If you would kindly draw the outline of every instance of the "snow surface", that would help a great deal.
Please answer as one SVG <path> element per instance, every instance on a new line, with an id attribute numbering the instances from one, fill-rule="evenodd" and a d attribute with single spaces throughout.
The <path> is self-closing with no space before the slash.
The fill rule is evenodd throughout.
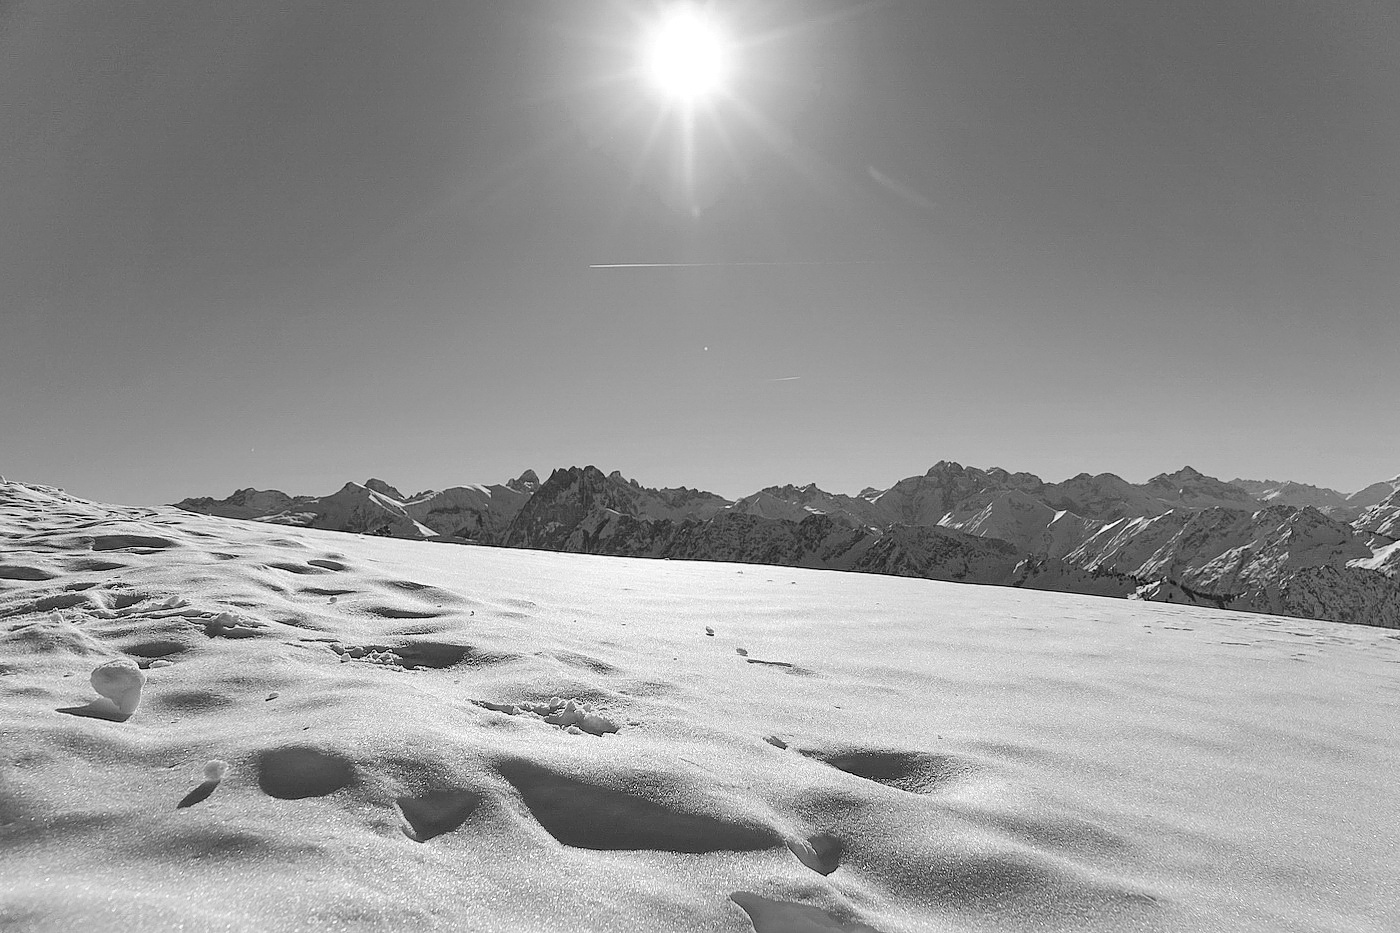
<path id="1" fill-rule="evenodd" d="M 1400 927 L 1394 786 L 1400 635 L 1369 627 L 998 587 L 752 565 L 635 560 L 391 539 L 84 502 L 49 488 L 7 483 L 0 495 L 0 926 L 27 931 L 569 930 L 794 933 L 956 931 L 1389 931 Z M 140 702 L 126 718 L 101 715 L 89 675 L 124 656 L 146 675 Z"/>

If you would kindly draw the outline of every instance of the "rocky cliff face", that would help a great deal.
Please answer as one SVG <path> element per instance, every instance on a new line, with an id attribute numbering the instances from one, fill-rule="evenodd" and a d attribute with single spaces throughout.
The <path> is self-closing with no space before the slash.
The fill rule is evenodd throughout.
<path id="1" fill-rule="evenodd" d="M 1282 482 L 1270 480 L 1258 481 L 1235 479 L 1232 484 L 1244 489 L 1256 500 L 1267 505 L 1288 505 L 1301 508 L 1306 507 L 1315 508 L 1334 518 L 1338 518 L 1351 507 L 1347 501 L 1347 496 L 1337 490 L 1289 481 Z"/>
<path id="2" fill-rule="evenodd" d="M 1012 582 L 1013 572 L 1025 553 L 1012 544 L 995 538 L 981 537 L 942 527 L 895 525 L 871 544 L 852 568 L 861 571 L 970 583 L 1005 584 Z"/>
<path id="3" fill-rule="evenodd" d="M 1007 583 L 1021 553 L 1011 544 L 946 528 L 896 525 L 882 531 L 855 524 L 840 516 L 804 511 L 800 521 L 726 508 L 707 518 L 695 517 L 678 522 L 645 514 L 650 498 L 635 496 L 622 478 L 587 467 L 556 471 L 520 513 L 503 540 L 506 545 L 607 555 L 710 560 L 863 571 L 987 583 Z"/>
<path id="4" fill-rule="evenodd" d="M 504 546 L 596 553 L 589 544 L 618 516 L 637 517 L 637 491 L 619 477 L 609 477 L 593 466 L 556 469 L 522 507 L 500 542 Z"/>
<path id="5" fill-rule="evenodd" d="M 1012 474 L 998 468 L 988 470 L 966 467 L 951 461 L 939 461 L 923 475 L 901 480 L 889 489 L 871 496 L 868 501 L 878 506 L 885 524 L 902 524 L 928 526 L 969 521 L 1001 494 L 1015 489 L 1037 498 L 1045 487 L 1038 477 L 1023 473 Z"/>
<path id="6" fill-rule="evenodd" d="M 1364 511 L 1354 523 L 1355 528 L 1380 539 L 1377 543 L 1381 545 L 1400 540 L 1400 490 L 1397 490 Z"/>
<path id="7" fill-rule="evenodd" d="M 1061 559 L 1032 561 L 1021 568 L 1016 583 L 1027 587 L 1212 605 L 1223 608 L 1400 627 L 1400 590 L 1380 567 L 1367 564 L 1374 557 L 1360 532 L 1313 509 L 1275 506 L 1250 513 L 1221 507 L 1192 512 L 1177 510 L 1156 517 L 1115 522 Z"/>
<path id="8" fill-rule="evenodd" d="M 631 545 L 615 544 L 605 546 L 598 541 L 639 534 L 638 526 L 659 522 L 707 521 L 731 503 L 712 493 L 684 488 L 650 489 L 615 472 L 607 475 L 592 465 L 557 470 L 531 495 L 498 542 L 506 546 L 598 553 L 621 553 Z"/>
<path id="9" fill-rule="evenodd" d="M 855 526 L 879 528 L 889 524 L 889 518 L 881 507 L 863 498 L 829 493 L 812 484 L 802 486 L 787 485 L 770 487 L 738 500 L 728 507 L 730 511 L 762 517 L 799 522 L 814 514 L 822 514 Z"/>

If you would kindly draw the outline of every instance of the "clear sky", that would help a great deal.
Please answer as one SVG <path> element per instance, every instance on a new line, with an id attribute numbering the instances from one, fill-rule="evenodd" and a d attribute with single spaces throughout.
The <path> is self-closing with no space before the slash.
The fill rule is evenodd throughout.
<path id="1" fill-rule="evenodd" d="M 693 177 L 683 180 L 679 115 L 635 74 L 639 36 L 657 4 L 576 0 L 69 3 L 20 0 L 0 6 L 0 474 L 107 501 L 147 504 L 253 486 L 319 494 L 376 475 L 410 492 L 590 462 L 654 485 L 694 485 L 734 497 L 786 481 L 851 493 L 921 472 L 938 459 L 1032 471 L 1050 480 L 1109 470 L 1137 482 L 1188 463 L 1212 476 L 1293 479 L 1351 491 L 1400 471 L 1400 8 L 1392 1 L 1080 0 L 858 2 L 763 0 L 711 4 L 735 44 L 725 95 L 694 114 Z M 682 267 L 592 268 L 627 263 L 693 263 Z"/>

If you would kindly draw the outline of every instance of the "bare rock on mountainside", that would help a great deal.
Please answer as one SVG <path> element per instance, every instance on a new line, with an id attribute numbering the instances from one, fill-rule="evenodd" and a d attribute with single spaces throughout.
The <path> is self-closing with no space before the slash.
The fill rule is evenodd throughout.
<path id="1" fill-rule="evenodd" d="M 945 517 L 954 522 L 971 519 L 1003 492 L 1015 488 L 1036 497 L 1045 486 L 1039 478 L 1027 473 L 1012 474 L 998 468 L 986 470 L 963 466 L 952 461 L 939 461 L 922 476 L 909 477 L 898 482 L 887 490 L 870 497 L 869 501 L 879 506 L 886 523 L 932 526 L 944 523 Z"/>
<path id="2" fill-rule="evenodd" d="M 174 503 L 178 507 L 192 512 L 280 524 L 408 538 L 450 537 L 496 541 L 531 494 L 533 472 L 527 471 L 521 478 L 502 485 L 454 487 L 440 491 L 427 491 L 408 498 L 383 480 L 370 479 L 363 485 L 351 482 L 329 496 L 289 496 L 279 491 L 239 490 L 226 499 L 196 498 Z"/>
<path id="3" fill-rule="evenodd" d="M 390 485 L 382 480 L 374 478 L 370 478 L 363 484 L 366 488 L 399 501 L 404 501 L 407 497 L 396 488 Z"/>
<path id="4" fill-rule="evenodd" d="M 1354 527 L 1366 533 L 1384 539 L 1384 543 L 1400 540 L 1400 488 L 1367 509 L 1354 521 Z"/>
<path id="5" fill-rule="evenodd" d="M 1267 505 L 1287 505 L 1297 507 L 1313 507 L 1333 517 L 1340 517 L 1339 513 L 1352 507 L 1346 495 L 1336 490 L 1290 481 L 1281 482 L 1272 480 L 1255 481 L 1236 478 L 1231 481 L 1232 485 L 1244 489 L 1256 500 Z"/>
<path id="6" fill-rule="evenodd" d="M 1022 550 L 1039 556 L 1062 557 L 1099 529 L 1100 523 L 1087 519 L 1067 510 L 1055 510 L 1041 501 L 1019 490 L 1010 490 L 999 495 L 974 516 L 963 521 L 943 520 L 942 525 L 976 535 L 1010 542 Z"/>
<path id="7" fill-rule="evenodd" d="M 1020 556 L 1012 544 L 949 529 L 897 525 L 883 531 L 854 524 L 844 517 L 803 510 L 798 521 L 725 508 L 705 516 L 717 497 L 706 494 L 673 497 L 671 501 L 699 501 L 706 507 L 682 521 L 653 517 L 658 491 L 646 490 L 615 476 L 587 467 L 556 471 L 523 510 L 504 540 L 507 545 L 606 555 L 725 561 L 861 571 L 985 583 L 1006 583 Z"/>
<path id="8" fill-rule="evenodd" d="M 1351 561 L 1347 564 L 1350 567 L 1377 571 L 1388 577 L 1393 581 L 1400 580 L 1400 539 L 1376 548 L 1371 557 Z"/>
<path id="9" fill-rule="evenodd" d="M 1174 473 L 1157 475 L 1145 484 L 1145 489 L 1159 501 L 1173 508 L 1183 507 L 1191 509 L 1218 508 L 1254 509 L 1256 501 L 1244 490 L 1215 478 L 1206 476 L 1188 465 Z"/>
<path id="10" fill-rule="evenodd" d="M 1250 513 L 1220 508 L 1189 512 L 1175 510 L 1158 517 L 1114 522 L 1060 561 L 1038 561 L 1023 567 L 1016 584 L 1032 588 L 1117 595 L 1215 606 L 1222 608 L 1400 627 L 1400 588 L 1379 568 L 1367 565 L 1373 555 L 1358 531 L 1313 509 L 1276 506 Z"/>
<path id="11" fill-rule="evenodd" d="M 643 522 L 660 520 L 675 521 L 709 519 L 730 503 L 715 494 L 683 487 L 671 489 L 651 489 L 625 479 L 618 471 L 606 476 L 593 465 L 555 470 L 524 505 L 501 541 L 506 546 L 601 553 L 588 544 L 602 535 L 611 536 L 608 530 L 614 519 L 624 516 Z"/>
<path id="12" fill-rule="evenodd" d="M 1372 484 L 1358 491 L 1347 497 L 1347 505 L 1363 509 L 1367 509 L 1382 502 L 1400 490 L 1400 474 L 1388 480 Z"/>
<path id="13" fill-rule="evenodd" d="M 859 527 L 881 528 L 891 522 L 883 508 L 865 498 L 829 493 L 812 484 L 795 486 L 790 485 L 769 487 L 738 500 L 728 507 L 728 511 L 766 518 L 799 522 L 814 514 L 826 515 Z"/>
<path id="14" fill-rule="evenodd" d="M 1047 485 L 1044 500 L 1055 508 L 1071 511 L 1086 518 L 1113 521 L 1121 518 L 1155 516 L 1177 508 L 1194 509 L 1221 507 L 1253 510 L 1259 504 L 1244 490 L 1204 475 L 1188 466 L 1170 474 L 1160 474 L 1142 485 L 1132 484 L 1113 474 L 1101 474 L 1094 476 L 1084 473 L 1061 483 Z"/>
<path id="15" fill-rule="evenodd" d="M 515 479 L 507 481 L 504 485 L 509 488 L 516 491 L 529 494 L 537 490 L 540 485 L 540 481 L 535 471 L 531 469 L 527 469 L 520 476 Z"/>
<path id="16" fill-rule="evenodd" d="M 880 534 L 821 514 L 810 514 L 798 522 L 726 511 L 707 521 L 689 521 L 676 527 L 661 555 L 669 558 L 695 560 L 714 560 L 831 569 L 854 569 L 861 556 Z"/>
<path id="17" fill-rule="evenodd" d="M 242 519 L 257 519 L 285 512 L 297 502 L 313 501 L 313 497 L 300 497 L 296 499 L 278 490 L 261 491 L 250 487 L 237 490 L 225 499 L 217 500 L 210 497 L 189 498 L 176 503 L 177 507 L 193 512 L 223 517 Z"/>
<path id="18" fill-rule="evenodd" d="M 1024 553 L 1011 543 L 993 538 L 980 537 L 951 529 L 938 527 L 899 525 L 891 528 L 868 548 L 853 568 L 861 571 L 968 583 L 1007 584 Z"/>

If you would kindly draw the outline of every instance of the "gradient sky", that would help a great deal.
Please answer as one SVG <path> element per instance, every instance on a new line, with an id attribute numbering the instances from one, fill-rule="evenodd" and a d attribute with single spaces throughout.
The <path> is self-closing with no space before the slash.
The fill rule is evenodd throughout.
<path id="1" fill-rule="evenodd" d="M 1351 491 L 1400 471 L 1400 8 L 1392 1 L 1083 0 L 848 2 L 765 0 L 713 4 L 741 45 L 729 97 L 698 118 L 694 184 L 678 180 L 676 120 L 633 74 L 637 33 L 655 4 L 577 0 L 71 3 L 21 0 L 0 5 L 0 473 L 102 500 L 146 505 L 251 486 L 321 494 L 373 475 L 414 491 L 590 462 L 654 485 L 694 485 L 734 497 L 787 481 L 851 493 L 921 472 L 938 459 L 1032 471 L 1049 480 L 1109 470 L 1137 482 L 1188 463 L 1213 476 L 1292 479 Z M 700 263 L 682 268 L 596 269 L 614 263 Z"/>

